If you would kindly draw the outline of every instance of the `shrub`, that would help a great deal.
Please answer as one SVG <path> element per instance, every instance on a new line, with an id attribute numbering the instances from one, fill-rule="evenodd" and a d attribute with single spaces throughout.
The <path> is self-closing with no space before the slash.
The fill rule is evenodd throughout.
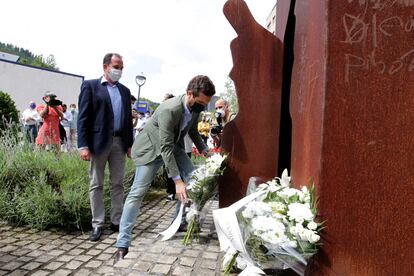
<path id="1" fill-rule="evenodd" d="M 61 154 L 59 161 L 53 152 L 34 150 L 22 141 L 23 137 L 13 135 L 13 131 L 5 130 L 4 135 L 0 137 L 0 219 L 20 225 L 28 225 L 37 229 L 43 229 L 53 226 L 59 226 L 70 230 L 74 228 L 83 230 L 90 228 L 91 213 L 89 199 L 89 163 L 81 160 L 77 153 L 69 153 Z M 126 162 L 124 183 L 125 191 L 125 198 L 129 191 L 135 175 L 135 164 L 128 158 Z M 108 176 L 108 168 L 105 173 L 104 198 L 108 219 L 110 212 L 110 204 Z M 165 188 L 165 183 L 160 183 L 159 175 L 153 186 Z M 157 197 L 163 195 L 158 193 Z"/>
<path id="2" fill-rule="evenodd" d="M 17 124 L 18 122 L 18 112 L 15 103 L 10 96 L 10 95 L 2 91 L 0 91 L 0 120 L 1 118 L 0 126 L 0 130 L 2 130 L 6 129 L 8 124 Z"/>

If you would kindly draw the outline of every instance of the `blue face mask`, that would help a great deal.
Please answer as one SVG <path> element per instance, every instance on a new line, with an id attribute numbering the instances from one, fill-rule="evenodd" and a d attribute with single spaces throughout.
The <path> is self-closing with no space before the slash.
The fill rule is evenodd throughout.
<path id="1" fill-rule="evenodd" d="M 36 104 L 32 103 L 31 105 L 30 103 L 30 108 L 33 109 L 36 107 Z"/>

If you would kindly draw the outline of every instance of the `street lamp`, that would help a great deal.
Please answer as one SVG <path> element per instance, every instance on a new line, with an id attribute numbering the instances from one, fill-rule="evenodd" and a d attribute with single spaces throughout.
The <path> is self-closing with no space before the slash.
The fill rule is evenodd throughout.
<path id="1" fill-rule="evenodd" d="M 142 72 L 141 71 L 141 75 L 137 75 L 135 79 L 136 83 L 138 86 L 139 87 L 138 92 L 137 103 L 138 101 L 138 108 L 139 106 L 140 92 L 141 86 L 143 86 L 144 85 L 146 81 L 146 78 L 143 74 L 142 76 Z"/>

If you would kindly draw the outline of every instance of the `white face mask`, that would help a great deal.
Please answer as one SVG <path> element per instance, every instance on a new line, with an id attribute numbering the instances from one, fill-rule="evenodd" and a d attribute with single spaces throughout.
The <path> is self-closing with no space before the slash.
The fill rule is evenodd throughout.
<path id="1" fill-rule="evenodd" d="M 108 74 L 109 78 L 114 82 L 120 81 L 119 80 L 122 76 L 122 70 L 117 69 L 110 67 Z"/>
<path id="2" fill-rule="evenodd" d="M 71 111 L 74 112 L 75 110 L 75 108 L 71 108 Z"/>
<path id="3" fill-rule="evenodd" d="M 217 113 L 221 114 L 221 117 L 224 117 L 225 115 L 225 111 L 222 109 L 217 109 L 216 112 Z"/>

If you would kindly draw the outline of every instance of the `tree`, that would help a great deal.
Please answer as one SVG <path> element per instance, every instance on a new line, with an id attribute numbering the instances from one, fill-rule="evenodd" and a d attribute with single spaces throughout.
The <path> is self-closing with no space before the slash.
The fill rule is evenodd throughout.
<path id="1" fill-rule="evenodd" d="M 229 76 L 226 76 L 227 80 L 226 80 L 224 85 L 225 89 L 225 92 L 221 93 L 220 92 L 220 97 L 228 102 L 230 109 L 232 112 L 237 113 L 238 111 L 238 102 L 237 95 L 235 90 L 234 83 Z"/>
<path id="2" fill-rule="evenodd" d="M 18 112 L 15 103 L 10 96 L 10 95 L 0 90 L 0 130 L 4 130 L 7 126 L 7 124 L 13 124 L 13 123 L 17 124 L 18 122 Z"/>

